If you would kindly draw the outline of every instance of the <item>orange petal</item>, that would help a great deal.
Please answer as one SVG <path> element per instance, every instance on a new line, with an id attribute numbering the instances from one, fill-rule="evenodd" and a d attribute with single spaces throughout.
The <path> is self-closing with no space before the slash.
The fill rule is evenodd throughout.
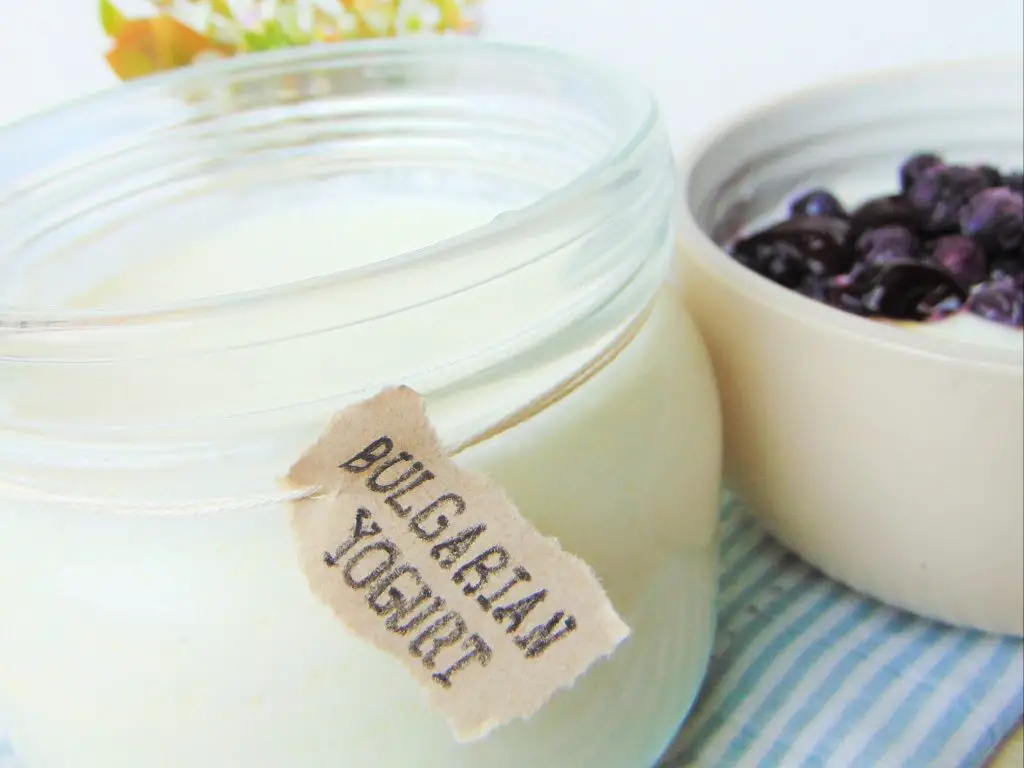
<path id="1" fill-rule="evenodd" d="M 106 57 L 113 70 L 122 80 L 126 80 L 191 64 L 198 54 L 209 51 L 226 55 L 233 53 L 231 49 L 204 36 L 170 16 L 160 15 L 151 18 L 126 21 Z"/>

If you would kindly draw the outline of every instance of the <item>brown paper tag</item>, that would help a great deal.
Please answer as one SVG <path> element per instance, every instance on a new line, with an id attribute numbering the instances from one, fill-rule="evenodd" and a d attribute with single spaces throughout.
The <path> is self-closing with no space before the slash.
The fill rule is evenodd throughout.
<path id="1" fill-rule="evenodd" d="M 317 485 L 326 489 L 319 496 L 294 503 L 293 523 L 301 566 L 313 590 L 352 631 L 402 660 L 428 693 L 430 704 L 445 716 L 461 742 L 480 738 L 499 725 L 534 714 L 557 690 L 571 685 L 593 662 L 610 654 L 630 634 L 589 566 L 531 527 L 498 486 L 485 477 L 460 468 L 447 456 L 425 414 L 422 398 L 412 390 L 401 386 L 339 412 L 315 445 L 292 467 L 287 480 L 297 487 Z"/>

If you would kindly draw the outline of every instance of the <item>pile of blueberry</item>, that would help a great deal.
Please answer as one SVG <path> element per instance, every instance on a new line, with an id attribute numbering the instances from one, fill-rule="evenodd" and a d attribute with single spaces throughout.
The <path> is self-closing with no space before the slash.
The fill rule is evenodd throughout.
<path id="1" fill-rule="evenodd" d="M 787 219 L 733 242 L 728 250 L 734 259 L 772 281 L 841 310 L 868 317 L 921 321 L 939 319 L 963 310 L 1015 328 L 1024 328 L 1024 178 L 1020 172 L 1005 173 L 988 165 L 972 166 L 949 164 L 933 153 L 921 153 L 908 158 L 899 169 L 900 194 L 869 199 L 850 213 L 829 191 L 817 188 L 791 201 Z"/>

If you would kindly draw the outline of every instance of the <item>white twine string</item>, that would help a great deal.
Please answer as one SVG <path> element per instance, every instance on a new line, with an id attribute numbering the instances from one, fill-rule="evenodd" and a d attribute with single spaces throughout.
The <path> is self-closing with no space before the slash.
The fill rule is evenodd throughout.
<path id="1" fill-rule="evenodd" d="M 300 501 L 315 497 L 326 489 L 320 485 L 245 496 L 227 497 L 213 497 L 199 501 L 172 502 L 130 501 L 54 493 L 35 487 L 12 483 L 0 479 L 0 495 L 32 502 L 96 510 L 119 515 L 138 514 L 157 516 L 187 516 L 247 510 Z M 503 420 L 497 426 L 481 431 L 446 453 L 454 455 L 485 438 L 508 422 L 515 421 L 517 414 L 526 412 L 528 406 Z M 536 405 L 543 397 L 530 402 Z"/>
<path id="2" fill-rule="evenodd" d="M 206 499 L 201 502 L 186 502 L 174 503 L 143 501 L 124 501 L 107 498 L 101 499 L 52 493 L 35 487 L 9 483 L 0 479 L 0 494 L 11 498 L 40 503 L 94 510 L 115 514 L 139 514 L 165 516 L 185 516 L 221 512 L 240 511 L 312 498 L 322 491 L 322 487 L 312 486 L 294 490 L 248 496 L 244 496 Z"/>
<path id="3" fill-rule="evenodd" d="M 325 490 L 322 486 L 314 486 L 246 496 L 211 498 L 195 501 L 176 502 L 130 501 L 54 493 L 36 487 L 0 480 L 0 495 L 31 502 L 98 511 L 116 515 L 190 516 L 247 510 L 311 499 Z M 628 344 L 636 334 L 649 313 L 649 307 L 600 355 L 497 423 L 482 430 L 448 451 L 448 455 L 454 455 L 509 428 L 544 409 L 577 388 L 616 357 Z"/>

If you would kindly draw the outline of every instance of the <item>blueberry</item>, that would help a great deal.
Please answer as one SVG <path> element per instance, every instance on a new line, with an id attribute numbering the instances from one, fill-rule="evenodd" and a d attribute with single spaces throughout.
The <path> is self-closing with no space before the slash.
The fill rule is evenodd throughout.
<path id="1" fill-rule="evenodd" d="M 847 218 L 847 213 L 838 199 L 825 189 L 814 189 L 797 198 L 790 203 L 789 211 L 791 217 L 807 216 L 818 217 Z"/>
<path id="2" fill-rule="evenodd" d="M 932 167 L 944 164 L 942 159 L 938 155 L 931 153 L 918 153 L 908 158 L 900 168 L 899 173 L 901 191 L 905 194 L 909 189 L 918 176 L 926 170 Z"/>
<path id="3" fill-rule="evenodd" d="M 864 262 L 870 265 L 875 265 L 914 258 L 918 255 L 919 247 L 919 241 L 915 234 L 904 226 L 891 225 L 865 231 L 856 241 L 855 250 Z"/>
<path id="4" fill-rule="evenodd" d="M 843 220 L 821 217 L 798 217 L 784 221 L 736 242 L 731 249 L 733 258 L 785 287 L 795 288 L 808 275 L 824 276 L 844 272 L 853 264 L 852 252 L 844 245 L 849 225 Z"/>
<path id="5" fill-rule="evenodd" d="M 932 233 L 953 232 L 958 229 L 960 210 L 973 196 L 989 186 L 984 173 L 975 168 L 939 165 L 928 168 L 915 179 L 907 193 L 907 200 L 919 216 L 921 230 Z"/>
<path id="6" fill-rule="evenodd" d="M 989 274 L 990 279 L 997 280 L 1006 277 L 1016 280 L 1019 284 L 1024 285 L 1024 260 L 1013 258 L 1001 258 L 1003 259 L 993 260 L 990 267 Z"/>
<path id="7" fill-rule="evenodd" d="M 808 272 L 804 254 L 795 244 L 783 240 L 775 241 L 776 248 L 772 256 L 763 263 L 762 274 L 778 284 L 790 288 L 796 287 L 804 278 Z"/>
<path id="8" fill-rule="evenodd" d="M 797 288 L 798 292 L 807 297 L 819 302 L 825 303 L 828 301 L 829 289 L 829 282 L 827 278 L 817 277 L 812 275 L 808 275 Z"/>
<path id="9" fill-rule="evenodd" d="M 916 212 L 904 197 L 898 195 L 870 199 L 853 211 L 850 217 L 850 239 L 854 244 L 865 231 L 893 225 L 900 226 L 913 230 L 917 227 L 918 216 Z"/>
<path id="10" fill-rule="evenodd" d="M 1001 172 L 996 168 L 990 165 L 985 164 L 976 166 L 976 170 L 985 178 L 989 187 L 998 187 L 1003 185 L 1003 177 Z"/>
<path id="11" fill-rule="evenodd" d="M 978 286 L 972 292 L 967 302 L 967 307 L 969 311 L 988 320 L 1016 327 L 1024 327 L 1024 289 L 1012 278 L 1007 277 L 989 281 Z"/>
<path id="12" fill-rule="evenodd" d="M 756 233 L 735 243 L 729 251 L 735 260 L 756 272 L 786 287 L 796 287 L 809 271 L 805 263 L 804 254 L 799 244 L 790 238 L 766 231 Z"/>
<path id="13" fill-rule="evenodd" d="M 1024 194 L 1024 172 L 1016 171 L 1005 175 L 1004 180 L 1005 186 L 1017 192 Z"/>
<path id="14" fill-rule="evenodd" d="M 799 242 L 803 251 L 810 274 L 819 277 L 839 274 L 848 270 L 854 261 L 852 252 L 846 245 L 850 225 L 845 220 L 836 218 L 807 216 L 793 218 L 779 225 L 778 229 Z"/>
<path id="15" fill-rule="evenodd" d="M 900 320 L 924 320 L 935 315 L 938 310 L 947 313 L 954 311 L 962 305 L 967 293 L 952 276 L 943 269 L 917 260 L 904 260 L 861 270 L 846 286 L 838 286 L 837 294 L 832 297 L 832 303 L 844 309 L 844 305 L 859 305 L 864 315 Z"/>
<path id="16" fill-rule="evenodd" d="M 1024 195 L 1005 187 L 994 187 L 977 192 L 960 211 L 960 227 L 963 234 L 973 238 L 992 254 L 1012 254 L 1019 251 L 1024 240 Z"/>
<path id="17" fill-rule="evenodd" d="M 958 313 L 964 308 L 964 300 L 958 295 L 951 294 L 944 299 L 937 302 L 932 308 L 927 320 L 931 321 L 945 318 Z"/>
<path id="18" fill-rule="evenodd" d="M 868 314 L 861 300 L 861 296 L 871 278 L 864 275 L 870 269 L 859 263 L 847 274 L 834 276 L 826 280 L 824 301 L 831 306 L 848 313 L 863 316 Z"/>
<path id="19" fill-rule="evenodd" d="M 984 250 L 970 237 L 953 235 L 940 238 L 933 245 L 931 256 L 932 260 L 947 270 L 966 288 L 987 279 L 989 275 L 987 259 Z"/>

